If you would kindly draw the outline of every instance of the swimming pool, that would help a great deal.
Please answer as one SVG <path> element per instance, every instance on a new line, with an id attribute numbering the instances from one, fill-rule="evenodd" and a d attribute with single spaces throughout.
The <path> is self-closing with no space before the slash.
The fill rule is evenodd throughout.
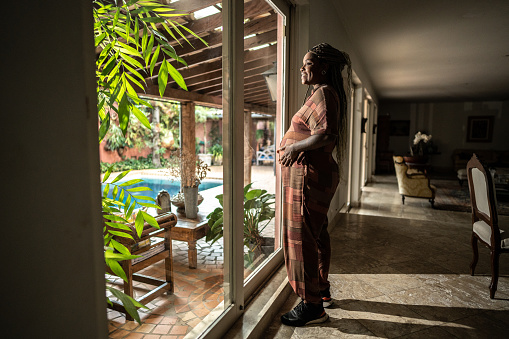
<path id="1" fill-rule="evenodd" d="M 135 179 L 142 179 L 143 182 L 129 186 L 126 188 L 143 187 L 148 187 L 152 189 L 152 191 L 134 192 L 134 195 L 139 195 L 148 196 L 156 199 L 157 194 L 162 190 L 165 190 L 172 196 L 178 193 L 180 189 L 180 181 L 172 181 L 166 178 L 142 177 L 138 177 Z M 203 180 L 199 186 L 199 191 L 202 191 L 219 186 L 224 184 L 221 180 L 214 180 L 206 179 L 208 180 Z M 110 192 L 108 195 L 111 199 L 112 195 L 113 185 L 110 185 Z M 129 179 L 118 182 L 118 184 L 125 182 L 134 178 L 129 178 Z M 103 191 L 106 184 L 101 184 L 101 190 Z"/>

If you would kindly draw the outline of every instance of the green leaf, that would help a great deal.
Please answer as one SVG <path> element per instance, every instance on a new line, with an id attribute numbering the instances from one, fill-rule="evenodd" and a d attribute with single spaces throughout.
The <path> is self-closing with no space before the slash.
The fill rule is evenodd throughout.
<path id="1" fill-rule="evenodd" d="M 122 58 L 130 64 L 130 65 L 135 66 L 139 68 L 143 68 L 143 66 L 140 62 L 124 53 L 121 52 L 120 54 Z M 141 58 L 141 55 L 140 56 Z"/>
<path id="2" fill-rule="evenodd" d="M 119 127 L 120 127 L 122 131 L 125 137 L 127 133 L 127 129 L 129 121 L 129 117 L 130 113 L 128 107 L 128 103 L 127 96 L 124 91 L 122 98 L 119 104 Z M 126 87 L 122 86 L 124 90 L 125 92 L 125 88 Z"/>
<path id="3" fill-rule="evenodd" d="M 122 53 L 132 55 L 142 58 L 142 56 L 139 52 L 139 51 L 130 46 L 119 41 L 118 44 L 123 48 L 119 49 L 121 52 Z"/>
<path id="4" fill-rule="evenodd" d="M 101 124 L 99 130 L 99 142 L 100 144 L 108 132 L 110 125 L 110 116 L 111 115 L 107 114 L 104 120 L 101 121 Z"/>
<path id="5" fill-rule="evenodd" d="M 119 223 L 111 222 L 105 222 L 105 224 L 111 227 L 124 230 L 131 232 L 132 232 L 131 228 L 128 225 Z M 108 230 L 109 233 L 112 230 Z"/>
<path id="6" fill-rule="evenodd" d="M 109 192 L 110 185 L 108 184 L 106 185 L 105 186 L 103 192 L 103 197 L 107 197 L 107 196 Z M 111 171 L 111 166 L 110 169 L 107 171 Z"/>
<path id="7" fill-rule="evenodd" d="M 133 106 L 133 108 L 132 112 L 139 121 L 146 127 L 150 129 L 151 128 L 150 123 L 148 119 L 142 111 L 140 110 L 135 106 Z"/>
<path id="8" fill-rule="evenodd" d="M 250 191 L 245 194 L 245 198 L 248 200 L 256 199 L 257 198 L 262 194 L 262 190 L 260 189 L 255 189 Z"/>
<path id="9" fill-rule="evenodd" d="M 142 237 L 141 236 L 143 230 L 144 224 L 144 219 L 142 213 L 138 213 L 136 217 L 135 224 L 135 226 L 138 237 Z"/>
<path id="10" fill-rule="evenodd" d="M 105 258 L 105 262 L 108 267 L 110 268 L 113 273 L 121 278 L 125 281 L 127 282 L 127 278 L 125 273 L 120 265 L 116 260 L 108 259 Z M 106 256 L 106 253 L 109 253 L 109 251 L 106 251 L 105 254 Z"/>
<path id="11" fill-rule="evenodd" d="M 159 206 L 155 204 L 143 202 L 138 201 L 137 204 L 139 204 L 141 206 L 152 208 L 160 209 L 160 206 Z"/>
<path id="12" fill-rule="evenodd" d="M 125 176 L 131 172 L 131 170 L 127 170 L 117 175 L 111 183 L 115 183 L 119 181 L 125 177 Z"/>
<path id="13" fill-rule="evenodd" d="M 141 179 L 131 179 L 131 180 L 124 182 L 118 185 L 123 187 L 133 185 L 144 181 Z M 131 191 L 131 189 L 127 190 L 130 191 Z"/>
<path id="14" fill-rule="evenodd" d="M 161 97 L 163 97 L 167 85 L 168 79 L 168 64 L 167 60 L 163 60 L 163 61 L 159 70 L 158 79 L 159 92 Z"/>
<path id="15" fill-rule="evenodd" d="M 103 218 L 108 220 L 121 222 L 128 223 L 128 221 L 122 217 L 117 215 L 103 215 Z"/>
<path id="16" fill-rule="evenodd" d="M 130 256 L 131 254 L 129 250 L 122 244 L 112 239 L 111 242 L 110 242 L 113 247 L 121 253 L 125 255 Z"/>
<path id="17" fill-rule="evenodd" d="M 144 50 L 144 57 L 146 65 L 148 66 L 149 57 L 150 57 L 152 50 L 154 42 L 154 34 L 151 34 L 149 40 L 148 44 L 146 48 L 146 50 Z"/>
<path id="18" fill-rule="evenodd" d="M 95 37 L 95 46 L 97 47 L 104 39 L 107 36 L 106 33 L 103 33 Z"/>
<path id="19" fill-rule="evenodd" d="M 124 232 L 110 230 L 109 233 L 112 233 L 110 234 L 118 236 L 122 237 L 127 238 L 134 240 L 134 238 L 130 235 Z"/>
<path id="20" fill-rule="evenodd" d="M 127 189 L 129 192 L 136 192 L 147 191 L 151 191 L 153 190 L 149 187 L 135 187 Z"/>
<path id="21" fill-rule="evenodd" d="M 119 18 L 120 12 L 120 8 L 117 8 L 116 12 L 114 17 L 113 26 L 116 26 Z"/>
<path id="22" fill-rule="evenodd" d="M 157 17 L 149 17 L 145 18 L 141 18 L 142 21 L 149 23 L 161 23 L 165 21 L 165 19 Z"/>
<path id="23" fill-rule="evenodd" d="M 117 298 L 118 298 L 124 307 L 127 313 L 130 315 L 141 325 L 141 320 L 140 318 L 136 307 L 139 307 L 148 308 L 138 302 L 126 294 L 120 291 L 110 287 L 107 287 L 110 292 Z"/>
<path id="24" fill-rule="evenodd" d="M 102 183 L 106 182 L 109 177 L 111 174 L 113 170 L 113 165 L 110 165 L 106 173 L 104 174 L 103 178 Z M 105 186 L 110 186 L 108 185 L 107 185 Z"/>
<path id="25" fill-rule="evenodd" d="M 126 77 L 127 77 L 134 83 L 142 90 L 144 90 L 144 86 L 142 84 L 129 74 L 127 73 L 125 73 Z M 136 96 L 137 96 L 137 93 L 133 90 L 131 85 L 129 85 L 128 89 L 129 95 L 130 93 L 129 97 Z M 134 91 L 134 93 L 131 93 L 130 88 L 133 92 Z"/>
<path id="26" fill-rule="evenodd" d="M 187 87 L 183 78 L 181 74 L 166 60 L 166 63 L 168 67 L 169 72 L 171 76 L 181 88 L 187 91 Z"/>
<path id="27" fill-rule="evenodd" d="M 144 211 L 141 211 L 142 214 L 145 221 L 146 222 L 150 225 L 154 227 L 159 229 L 160 228 L 158 224 L 158 223 L 154 217 Z"/>
<path id="28" fill-rule="evenodd" d="M 156 50 L 155 51 L 152 56 L 152 59 L 150 65 L 150 75 L 153 76 L 153 71 L 156 64 L 157 58 L 158 58 L 161 47 L 162 46 L 158 45 Z"/>

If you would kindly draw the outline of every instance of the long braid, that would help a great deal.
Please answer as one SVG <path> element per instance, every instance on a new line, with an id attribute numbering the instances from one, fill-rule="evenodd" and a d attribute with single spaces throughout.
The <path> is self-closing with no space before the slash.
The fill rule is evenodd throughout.
<path id="1" fill-rule="evenodd" d="M 347 112 L 348 98 L 346 93 L 350 93 L 352 78 L 351 62 L 348 54 L 338 50 L 326 43 L 322 43 L 311 48 L 310 52 L 314 53 L 321 62 L 325 62 L 329 65 L 329 69 L 327 73 L 330 85 L 335 89 L 339 97 L 338 137 L 336 148 L 337 159 L 339 167 L 340 180 L 342 177 L 342 162 L 344 158 L 347 140 L 346 136 L 347 128 Z M 342 72 L 346 65 L 347 67 L 347 77 L 346 82 L 347 90 L 345 91 Z"/>

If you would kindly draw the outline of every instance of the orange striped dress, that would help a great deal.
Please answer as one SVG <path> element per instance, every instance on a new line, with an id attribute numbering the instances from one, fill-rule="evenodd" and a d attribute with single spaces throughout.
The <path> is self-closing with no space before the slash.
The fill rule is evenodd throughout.
<path id="1" fill-rule="evenodd" d="M 330 239 L 327 230 L 327 214 L 330 204 L 339 182 L 339 176 L 338 165 L 331 155 L 336 143 L 332 143 L 323 147 L 310 151 L 302 152 L 292 166 L 282 168 L 283 192 L 284 196 L 283 219 L 283 241 L 285 260 L 289 281 L 296 294 L 308 302 L 317 303 L 321 302 L 320 292 L 329 287 L 328 276 L 330 261 Z M 339 98 L 336 92 L 332 87 L 325 85 L 315 90 L 302 107 L 292 118 L 291 125 L 281 141 L 281 146 L 287 146 L 316 134 L 338 135 Z"/>

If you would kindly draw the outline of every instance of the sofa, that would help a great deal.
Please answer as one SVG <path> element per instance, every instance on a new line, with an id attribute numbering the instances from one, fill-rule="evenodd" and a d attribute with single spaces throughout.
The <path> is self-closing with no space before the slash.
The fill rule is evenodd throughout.
<path id="1" fill-rule="evenodd" d="M 500 168 L 509 168 L 509 150 L 498 150 L 488 149 L 484 150 L 462 149 L 456 149 L 453 153 L 452 157 L 454 169 L 457 174 L 460 185 L 462 185 L 467 179 L 466 165 L 471 158 L 474 153 L 478 156 L 479 160 L 485 165 L 489 167 Z"/>
<path id="2" fill-rule="evenodd" d="M 454 170 L 457 171 L 460 169 L 465 169 L 468 161 L 469 161 L 474 153 L 477 155 L 481 162 L 487 166 L 492 167 L 500 167 L 509 168 L 509 150 L 496 150 L 488 149 L 484 150 L 462 149 L 457 149 L 453 151 L 452 159 L 453 161 Z"/>

